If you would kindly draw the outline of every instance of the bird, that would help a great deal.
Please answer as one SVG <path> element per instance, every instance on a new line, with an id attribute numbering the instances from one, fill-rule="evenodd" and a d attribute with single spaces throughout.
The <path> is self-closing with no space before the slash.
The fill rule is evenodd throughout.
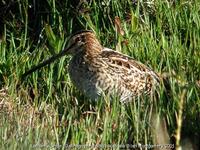
<path id="1" fill-rule="evenodd" d="M 83 93 L 89 98 L 93 100 L 97 100 L 103 95 L 108 95 L 112 97 L 116 96 L 119 97 L 120 102 L 124 103 L 132 100 L 142 95 L 150 95 L 154 92 L 156 88 L 160 83 L 160 79 L 159 75 L 150 68 L 138 61 L 129 56 L 106 47 L 102 46 L 100 42 L 93 31 L 89 30 L 82 30 L 77 32 L 70 37 L 68 41 L 67 47 L 59 53 L 40 64 L 34 67 L 28 71 L 23 74 L 23 78 L 29 74 L 46 65 L 51 63 L 61 57 L 67 55 L 72 55 L 68 67 L 68 72 L 71 80 L 75 87 Z"/>

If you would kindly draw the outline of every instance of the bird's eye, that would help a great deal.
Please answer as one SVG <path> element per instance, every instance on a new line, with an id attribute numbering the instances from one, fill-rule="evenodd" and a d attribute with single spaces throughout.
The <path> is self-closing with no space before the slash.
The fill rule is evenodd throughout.
<path id="1" fill-rule="evenodd" d="M 77 37 L 75 40 L 76 43 L 80 41 L 81 41 L 81 37 Z"/>

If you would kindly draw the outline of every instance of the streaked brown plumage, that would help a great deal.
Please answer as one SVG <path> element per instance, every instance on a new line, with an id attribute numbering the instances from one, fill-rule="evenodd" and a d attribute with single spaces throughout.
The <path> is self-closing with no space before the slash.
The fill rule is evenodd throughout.
<path id="1" fill-rule="evenodd" d="M 120 98 L 121 102 L 125 102 L 142 94 L 150 94 L 159 83 L 159 78 L 157 74 L 149 68 L 143 64 L 139 62 L 134 60 L 128 56 L 117 52 L 111 49 L 103 47 L 99 42 L 94 33 L 90 31 L 81 31 L 70 38 L 67 48 L 60 53 L 53 57 L 36 67 L 24 74 L 26 75 L 45 65 L 66 54 L 73 55 L 69 65 L 69 74 L 72 81 L 75 86 L 87 96 L 93 99 L 97 99 L 100 95 L 105 94 L 111 94 L 109 95 L 117 94 Z"/>

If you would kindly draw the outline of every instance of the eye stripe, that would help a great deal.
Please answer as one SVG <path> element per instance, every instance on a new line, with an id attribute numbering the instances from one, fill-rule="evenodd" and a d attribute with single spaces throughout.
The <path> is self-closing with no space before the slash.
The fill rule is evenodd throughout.
<path id="1" fill-rule="evenodd" d="M 66 49 L 65 50 L 67 51 L 73 47 L 75 44 L 76 46 L 76 42 L 72 44 L 71 43 L 70 47 L 69 47 Z"/>

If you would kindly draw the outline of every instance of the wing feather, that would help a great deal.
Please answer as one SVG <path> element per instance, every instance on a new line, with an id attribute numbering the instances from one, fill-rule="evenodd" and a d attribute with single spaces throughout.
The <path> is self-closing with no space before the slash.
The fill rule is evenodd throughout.
<path id="1" fill-rule="evenodd" d="M 113 74 L 117 74 L 118 77 L 123 80 L 123 84 L 125 85 L 127 89 L 134 91 L 136 93 L 138 93 L 147 88 L 148 91 L 147 92 L 151 90 L 152 86 L 156 83 L 159 83 L 159 77 L 155 72 L 145 65 L 135 60 L 128 56 L 117 52 L 113 50 L 108 48 L 104 48 L 101 55 L 104 62 L 105 60 L 107 65 L 108 65 L 109 69 Z"/>

